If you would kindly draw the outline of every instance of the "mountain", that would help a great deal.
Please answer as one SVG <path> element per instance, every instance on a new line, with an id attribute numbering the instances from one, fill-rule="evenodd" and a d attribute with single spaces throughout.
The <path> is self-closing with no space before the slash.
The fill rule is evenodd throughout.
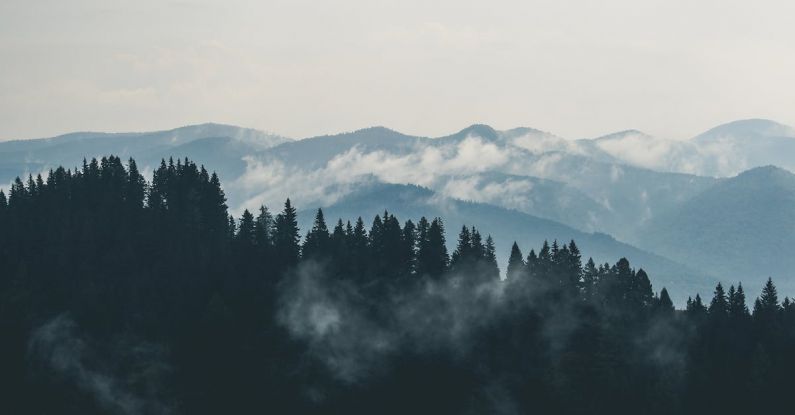
<path id="1" fill-rule="evenodd" d="M 369 228 L 374 216 L 387 210 L 401 221 L 411 219 L 416 222 L 422 216 L 429 218 L 440 217 L 444 219 L 449 252 L 454 249 L 458 232 L 463 225 L 474 226 L 485 236 L 489 234 L 494 237 L 500 265 L 504 271 L 511 244 L 516 240 L 525 255 L 533 248 L 538 252 L 543 240 L 566 242 L 575 239 L 586 260 L 590 255 L 599 263 L 615 263 L 620 257 L 627 257 L 634 268 L 643 268 L 648 271 L 656 290 L 666 287 L 680 306 L 688 296 L 698 292 L 703 295 L 712 291 L 715 279 L 707 275 L 692 270 L 678 263 L 618 241 L 606 234 L 583 232 L 562 224 L 516 211 L 487 204 L 468 202 L 443 197 L 426 188 L 410 185 L 385 184 L 372 181 L 358 187 L 355 191 L 323 209 L 331 228 L 338 218 L 354 222 L 357 217 L 361 216 Z M 299 212 L 299 223 L 302 230 L 310 229 L 316 210 L 308 209 Z"/>
<path id="2" fill-rule="evenodd" d="M 693 138 L 694 141 L 706 142 L 711 140 L 734 139 L 764 139 L 773 137 L 786 138 L 795 138 L 795 129 L 771 120 L 763 119 L 748 119 L 734 121 L 717 126 Z"/>
<path id="3" fill-rule="evenodd" d="M 720 157 L 727 176 L 736 174 L 746 169 L 768 165 L 775 165 L 795 172 L 795 130 L 791 127 L 773 121 L 760 119 L 751 119 L 732 122 L 715 127 L 695 137 L 691 141 L 695 143 L 705 152 L 714 154 Z"/>
<path id="4" fill-rule="evenodd" d="M 721 177 L 731 177 L 747 169 L 771 164 L 795 170 L 795 162 L 790 155 L 795 154 L 795 129 L 773 121 L 760 119 L 735 121 L 715 127 L 689 140 L 673 140 L 652 136 L 637 130 L 627 130 L 591 139 L 576 140 L 581 154 L 585 153 L 590 157 L 609 162 L 615 162 L 663 172 L 672 172 Z M 608 155 L 610 159 L 604 159 L 604 154 Z"/>
<path id="5" fill-rule="evenodd" d="M 20 174 L 36 174 L 59 165 L 78 166 L 84 158 L 113 154 L 124 158 L 135 157 L 143 168 L 145 164 L 158 163 L 160 158 L 169 156 L 194 158 L 198 161 L 202 157 L 193 157 L 192 149 L 206 152 L 207 145 L 217 150 L 224 146 L 224 151 L 236 153 L 241 158 L 245 155 L 259 151 L 290 140 L 284 137 L 266 133 L 257 130 L 227 125 L 209 123 L 182 127 L 164 131 L 137 133 L 104 133 L 86 132 L 74 133 L 48 138 L 0 142 L 0 183 L 7 183 Z M 225 168 L 221 164 L 218 169 Z"/>
<path id="6" fill-rule="evenodd" d="M 604 224 L 613 220 L 611 211 L 578 189 L 561 182 L 529 176 L 512 175 L 495 172 L 485 172 L 465 175 L 441 176 L 433 183 L 432 188 L 441 195 L 460 200 L 491 204 L 563 223 L 578 229 L 588 231 L 603 229 Z"/>
<path id="7" fill-rule="evenodd" d="M 718 276 L 726 282 L 742 281 L 752 287 L 760 287 L 763 280 L 771 276 L 779 283 L 780 289 L 790 292 L 795 288 L 795 258 L 792 254 L 792 248 L 795 244 L 795 175 L 781 168 L 768 166 L 752 169 L 732 178 L 725 179 L 673 210 L 652 220 L 643 230 L 638 240 L 640 246 Z"/>
<path id="8" fill-rule="evenodd" d="M 790 127 L 767 120 L 743 120 L 719 126 L 688 141 L 665 140 L 634 129 L 590 139 L 568 140 L 545 131 L 526 127 L 501 130 L 477 123 L 450 135 L 434 138 L 407 135 L 381 126 L 343 133 L 293 140 L 245 128 L 215 124 L 205 124 L 149 133 L 73 133 L 51 138 L 0 143 L 0 183 L 9 183 L 16 175 L 36 174 L 58 165 L 79 166 L 83 158 L 111 154 L 135 158 L 143 172 L 150 173 L 163 157 L 188 157 L 219 173 L 231 211 L 238 215 L 243 208 L 256 209 L 261 203 L 273 208 L 290 196 L 298 206 L 344 207 L 363 197 L 376 212 L 386 206 L 392 191 L 375 191 L 373 186 L 419 186 L 431 195 L 414 196 L 404 208 L 407 217 L 416 217 L 416 209 L 486 225 L 534 245 L 545 239 L 586 238 L 593 241 L 599 233 L 613 235 L 616 249 L 605 250 L 604 244 L 591 244 L 609 262 L 622 256 L 618 248 L 639 247 L 698 269 L 699 273 L 737 278 L 753 274 L 753 278 L 784 275 L 789 262 L 776 260 L 771 254 L 792 243 L 787 235 L 792 205 L 787 202 L 790 192 L 786 171 L 764 168 L 729 178 L 749 166 L 773 164 L 795 170 L 795 135 Z M 501 217 L 538 227 L 537 233 L 517 232 Z M 417 200 L 440 201 L 468 214 L 463 216 Z M 346 213 L 371 215 L 375 212 L 360 208 Z M 474 212 L 495 218 L 483 223 Z M 752 253 L 754 260 L 742 259 L 745 251 Z M 762 222 L 747 225 L 747 217 Z M 547 221 L 563 227 L 541 226 Z M 753 185 L 740 185 L 754 177 Z M 775 213 L 765 210 L 777 206 Z"/>
<path id="9" fill-rule="evenodd" d="M 378 151 L 387 151 L 401 154 L 413 150 L 417 145 L 427 141 L 429 139 L 405 135 L 384 127 L 371 127 L 353 132 L 313 137 L 284 143 L 258 153 L 261 158 L 269 160 L 277 160 L 286 164 L 300 166 L 305 169 L 318 168 L 322 167 L 336 156 L 356 148 L 363 152 Z"/>
<path id="10" fill-rule="evenodd" d="M 268 185 L 266 201 L 301 193 L 309 196 L 297 200 L 307 204 L 328 202 L 327 192 L 313 190 L 328 186 L 357 181 L 357 176 L 374 175 L 380 182 L 422 185 L 447 196 L 492 204 L 563 222 L 582 230 L 607 232 L 623 240 L 631 240 L 636 228 L 647 220 L 698 193 L 716 181 L 708 177 L 660 172 L 616 162 L 613 157 L 598 149 L 591 152 L 600 155 L 592 158 L 582 145 L 528 127 L 499 132 L 486 125 L 474 125 L 448 136 L 436 138 L 408 136 L 380 126 L 336 135 L 315 137 L 282 144 L 257 153 L 248 160 L 250 174 L 229 189 L 231 194 L 245 193 L 236 200 L 262 200 L 262 187 Z M 280 180 L 263 180 L 264 175 L 280 175 Z M 283 192 L 279 193 L 278 188 L 289 181 Z"/>

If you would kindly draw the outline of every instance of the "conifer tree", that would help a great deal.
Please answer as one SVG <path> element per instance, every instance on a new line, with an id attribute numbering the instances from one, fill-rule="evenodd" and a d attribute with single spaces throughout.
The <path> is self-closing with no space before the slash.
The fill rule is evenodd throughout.
<path id="1" fill-rule="evenodd" d="M 256 243 L 262 253 L 266 252 L 272 243 L 272 235 L 274 224 L 273 218 L 267 207 L 263 205 L 261 205 L 255 221 L 254 230 Z"/>
<path id="2" fill-rule="evenodd" d="M 688 298 L 686 310 L 688 316 L 698 322 L 707 314 L 707 309 L 702 300 L 699 294 L 696 294 L 695 299 Z"/>
<path id="3" fill-rule="evenodd" d="M 536 279 L 539 275 L 539 259 L 534 250 L 535 249 L 531 249 L 527 256 L 527 258 L 525 262 L 526 266 L 526 272 L 528 279 Z"/>
<path id="4" fill-rule="evenodd" d="M 593 300 L 596 294 L 596 290 L 599 280 L 599 272 L 593 259 L 589 258 L 583 269 L 582 276 L 583 274 L 582 280 L 583 294 L 586 300 Z"/>
<path id="5" fill-rule="evenodd" d="M 486 239 L 484 256 L 484 260 L 486 267 L 486 280 L 499 280 L 500 274 L 496 256 L 496 248 L 493 239 L 489 233 Z"/>
<path id="6" fill-rule="evenodd" d="M 483 243 L 482 237 L 479 231 L 473 226 L 471 229 L 471 255 L 473 260 L 479 260 L 485 258 L 485 247 Z"/>
<path id="7" fill-rule="evenodd" d="M 516 281 L 520 279 L 525 271 L 526 264 L 525 263 L 520 249 L 514 240 L 511 250 L 506 272 L 506 278 L 510 281 Z"/>
<path id="8" fill-rule="evenodd" d="M 450 264 L 451 268 L 455 269 L 460 264 L 471 260 L 473 255 L 472 240 L 472 236 L 470 230 L 464 225 L 459 233 L 457 246 L 451 257 Z"/>
<path id="9" fill-rule="evenodd" d="M 417 228 L 411 220 L 407 220 L 403 228 L 403 232 L 401 242 L 401 250 L 399 262 L 402 265 L 400 273 L 404 275 L 414 274 L 416 266 L 416 252 L 418 243 L 417 240 Z"/>
<path id="10" fill-rule="evenodd" d="M 275 256 L 281 269 L 293 266 L 298 263 L 300 249 L 299 244 L 300 237 L 297 222 L 296 210 L 291 204 L 289 197 L 285 202 L 283 211 L 277 215 L 275 222 L 275 229 L 273 241 L 274 245 Z"/>
<path id="11" fill-rule="evenodd" d="M 128 171 L 129 169 L 127 184 L 125 191 L 125 197 L 130 210 L 129 211 L 140 209 L 144 205 L 146 189 L 146 182 L 144 178 L 138 170 L 137 165 L 134 159 L 130 158 L 128 162 Z"/>
<path id="12" fill-rule="evenodd" d="M 658 312 L 665 315 L 669 315 L 673 314 L 674 310 L 674 306 L 672 301 L 666 288 L 664 286 L 660 292 L 659 297 L 657 303 L 657 308 Z"/>
<path id="13" fill-rule="evenodd" d="M 726 295 L 721 283 L 719 282 L 716 287 L 708 311 L 711 318 L 715 319 L 724 320 L 728 316 L 728 312 L 729 306 Z"/>
<path id="14" fill-rule="evenodd" d="M 256 242 L 255 227 L 254 217 L 246 208 L 241 217 L 235 238 L 236 245 L 238 249 L 244 249 L 248 251 L 247 253 L 251 253 L 251 249 L 255 246 Z"/>
<path id="15" fill-rule="evenodd" d="M 730 288 L 728 298 L 728 314 L 731 319 L 735 321 L 739 321 L 746 320 L 750 317 L 750 313 L 746 303 L 746 299 L 741 282 L 735 291 L 733 284 Z"/>
<path id="16" fill-rule="evenodd" d="M 631 293 L 633 304 L 637 309 L 648 309 L 652 307 L 654 303 L 654 297 L 651 283 L 646 272 L 641 267 L 634 275 L 632 279 L 633 281 L 631 287 Z"/>
<path id="17" fill-rule="evenodd" d="M 449 258 L 445 242 L 444 230 L 444 226 L 440 218 L 435 218 L 430 224 L 428 228 L 427 237 L 426 241 L 421 245 L 418 254 L 418 275 L 427 275 L 434 278 L 442 275 L 447 269 L 449 262 Z"/>
<path id="18" fill-rule="evenodd" d="M 309 259 L 326 259 L 330 252 L 330 234 L 322 211 L 319 207 L 316 214 L 313 225 L 306 235 L 302 249 L 302 258 Z"/>
<path id="19" fill-rule="evenodd" d="M 777 290 L 775 286 L 772 281 L 772 278 L 768 278 L 766 283 L 759 298 L 759 311 L 770 313 L 776 313 L 779 309 Z M 757 310 L 756 308 L 753 313 L 756 314 Z"/>

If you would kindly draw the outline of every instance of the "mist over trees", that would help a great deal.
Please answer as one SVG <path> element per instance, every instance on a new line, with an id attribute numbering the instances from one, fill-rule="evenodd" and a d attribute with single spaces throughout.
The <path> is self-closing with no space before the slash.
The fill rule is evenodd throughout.
<path id="1" fill-rule="evenodd" d="M 289 199 L 275 211 L 266 207 L 231 218 L 218 176 L 188 160 L 163 160 L 148 183 L 133 161 L 111 156 L 85 162 L 78 170 L 55 169 L 47 175 L 15 180 L 7 195 L 0 192 L 0 399 L 4 413 L 158 414 L 163 413 L 537 413 L 588 414 L 755 413 L 792 408 L 788 394 L 795 377 L 795 306 L 789 298 L 780 299 L 770 279 L 757 300 L 746 299 L 742 284 L 716 286 L 711 300 L 695 295 L 683 310 L 676 310 L 665 288 L 655 291 L 646 272 L 622 258 L 613 264 L 597 264 L 583 255 L 574 241 L 547 241 L 527 252 L 514 243 L 504 280 L 497 265 L 494 241 L 477 228 L 445 229 L 443 217 L 402 221 L 386 210 L 369 219 L 327 218 L 319 208 L 310 230 L 298 229 L 295 208 Z M 455 234 L 456 248 L 449 253 L 445 239 Z"/>

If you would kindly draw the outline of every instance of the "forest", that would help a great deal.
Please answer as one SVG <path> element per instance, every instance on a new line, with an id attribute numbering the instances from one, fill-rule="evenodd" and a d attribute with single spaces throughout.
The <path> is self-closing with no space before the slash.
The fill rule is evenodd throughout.
<path id="1" fill-rule="evenodd" d="M 789 298 L 779 299 L 773 280 L 768 280 L 759 298 L 747 299 L 741 282 L 716 286 L 710 299 L 695 294 L 683 309 L 676 309 L 664 287 L 653 287 L 647 274 L 620 257 L 614 264 L 598 264 L 581 253 L 575 241 L 543 241 L 525 253 L 514 243 L 506 271 L 499 272 L 492 237 L 472 227 L 447 230 L 441 217 L 401 221 L 386 210 L 368 218 L 326 218 L 318 208 L 312 229 L 300 230 L 289 198 L 276 213 L 265 206 L 231 217 L 219 176 L 187 159 L 163 160 L 149 182 L 134 161 L 109 156 L 85 161 L 76 169 L 57 168 L 42 175 L 17 178 L 0 200 L 0 412 L 7 414 L 354 414 L 358 413 L 507 414 L 630 414 L 763 413 L 795 410 L 790 393 L 795 382 L 795 306 Z M 448 230 L 457 239 L 448 252 Z"/>

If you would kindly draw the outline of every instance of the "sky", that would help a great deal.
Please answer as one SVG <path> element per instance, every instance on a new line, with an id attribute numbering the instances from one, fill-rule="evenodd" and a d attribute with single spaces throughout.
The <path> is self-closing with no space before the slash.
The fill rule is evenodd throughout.
<path id="1" fill-rule="evenodd" d="M 462 0 L 219 1 L 199 0 L 3 0 L 0 4 L 0 140 L 45 137 L 73 131 L 149 131 L 205 122 L 230 123 L 298 138 L 382 125 L 413 135 L 438 136 L 454 132 L 474 123 L 485 123 L 501 130 L 525 125 L 570 138 L 594 137 L 620 130 L 637 129 L 665 138 L 686 139 L 721 123 L 743 118 L 767 118 L 795 126 L 795 3 L 790 0 L 688 0 L 495 0 L 478 2 Z"/>

